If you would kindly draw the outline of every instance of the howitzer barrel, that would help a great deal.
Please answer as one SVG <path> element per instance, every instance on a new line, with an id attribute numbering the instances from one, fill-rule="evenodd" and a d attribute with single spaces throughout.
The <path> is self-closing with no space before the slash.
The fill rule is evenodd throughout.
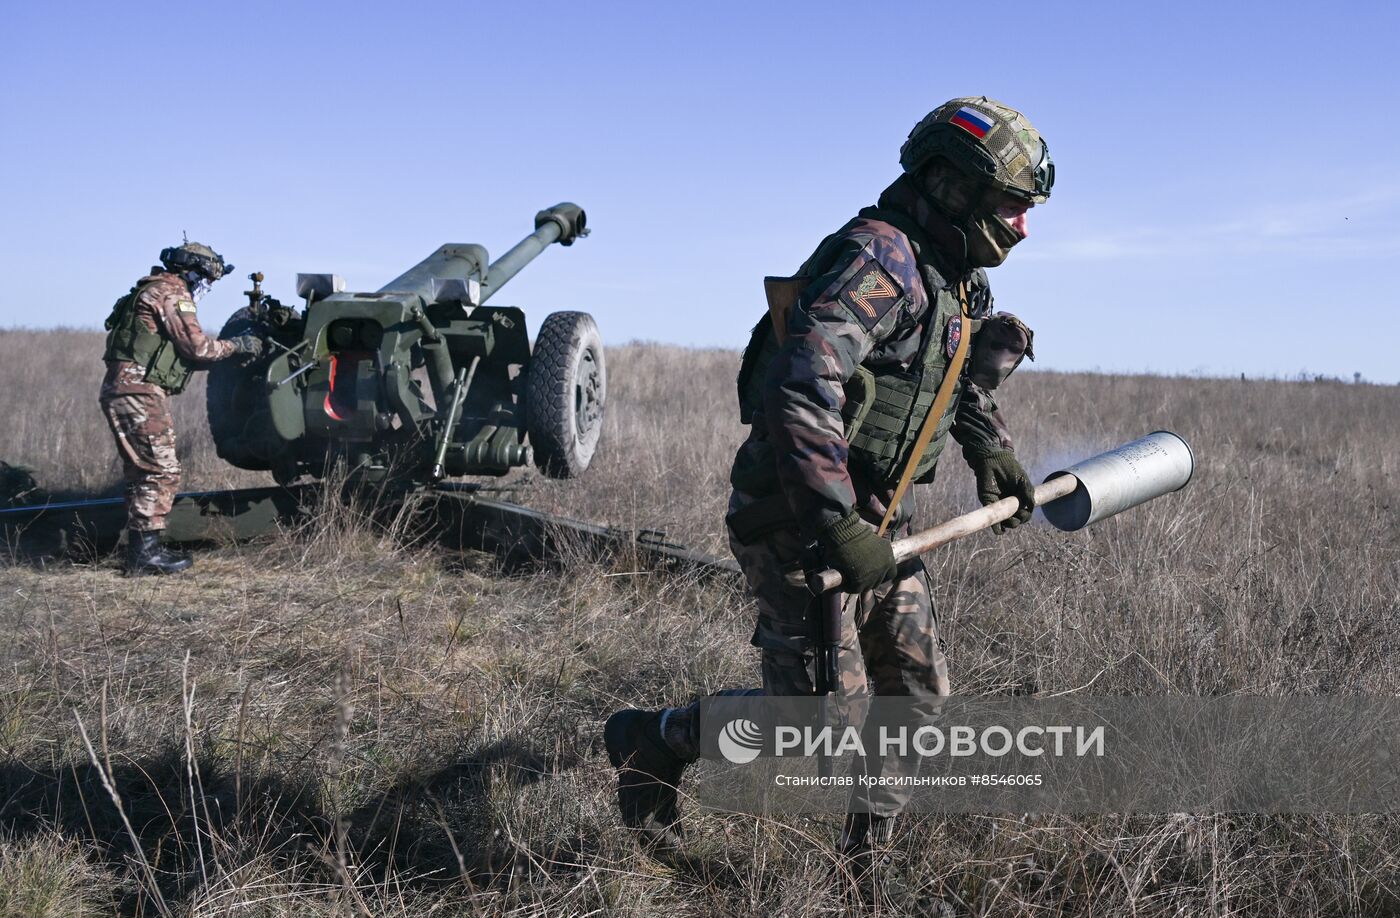
<path id="1" fill-rule="evenodd" d="M 474 244 L 447 244 L 381 288 L 378 293 L 414 293 L 431 302 L 437 298 L 437 290 L 444 281 L 467 281 L 474 277 L 479 279 L 480 291 L 475 303 L 483 303 L 553 242 L 568 246 L 587 233 L 585 212 L 575 204 L 565 202 L 539 212 L 535 218 L 536 230 L 488 266 L 488 252 L 483 246 Z"/>
<path id="2" fill-rule="evenodd" d="M 587 234 L 586 215 L 583 209 L 574 204 L 566 202 L 539 212 L 535 218 L 536 230 L 491 264 L 481 285 L 481 298 L 483 303 L 555 240 L 568 247 L 578 238 Z"/>

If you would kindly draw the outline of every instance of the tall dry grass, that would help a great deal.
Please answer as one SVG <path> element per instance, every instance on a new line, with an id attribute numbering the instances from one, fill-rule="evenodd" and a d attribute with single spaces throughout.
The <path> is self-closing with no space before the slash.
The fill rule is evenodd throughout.
<path id="1" fill-rule="evenodd" d="M 340 509 L 304 530 L 201 553 L 194 576 L 128 582 L 108 564 L 0 567 L 0 915 L 272 915 L 840 915 L 829 844 L 840 816 L 767 820 L 709 815 L 690 819 L 697 845 L 731 855 L 732 870 L 708 875 L 663 867 L 639 855 L 618 827 L 598 727 L 616 706 L 670 702 L 756 680 L 751 604 L 723 586 L 581 563 L 564 570 L 506 574 L 488 557 L 414 544 Z M 1036 526 L 968 539 L 928 558 L 958 692 L 1394 694 L 1399 684 L 1400 528 L 1395 501 L 1400 390 L 1389 386 L 1020 373 L 1001 396 L 1026 461 L 1037 473 L 1162 426 L 1182 433 L 1198 452 L 1197 478 L 1187 490 L 1075 535 Z M 1073 817 L 993 815 L 908 818 L 898 849 L 911 874 L 961 915 L 1400 915 L 1399 833 L 1394 817 L 1260 817 L 1247 814 Z M 735 354 L 638 344 L 610 350 L 610 409 L 604 443 L 587 477 L 564 483 L 518 473 L 503 482 L 521 502 L 595 521 L 663 528 L 694 546 L 719 552 L 728 460 L 743 431 L 732 416 Z M 0 459 L 32 465 L 50 488 L 98 492 L 114 485 L 117 471 L 96 402 L 101 339 L 89 332 L 0 332 Z M 261 483 L 261 477 L 223 469 L 211 455 L 198 388 L 177 401 L 188 488 Z M 918 499 L 929 522 L 974 505 L 970 476 L 953 454 Z"/>
<path id="2" fill-rule="evenodd" d="M 38 331 L 0 328 L 0 380 L 6 386 L 0 400 L 6 410 L 0 433 L 0 460 L 34 468 L 50 491 L 78 494 L 120 493 L 121 465 L 97 400 L 105 368 L 102 362 L 103 336 L 91 331 L 64 329 Z M 196 373 L 186 391 L 171 403 L 178 433 L 177 452 L 185 472 L 186 487 L 215 488 L 264 485 L 266 477 L 232 468 L 218 460 L 204 419 L 205 373 Z"/>

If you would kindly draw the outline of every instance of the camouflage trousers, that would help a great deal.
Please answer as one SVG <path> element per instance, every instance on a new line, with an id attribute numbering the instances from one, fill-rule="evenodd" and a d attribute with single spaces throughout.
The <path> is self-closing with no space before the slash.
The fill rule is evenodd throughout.
<path id="1" fill-rule="evenodd" d="M 100 404 L 113 434 L 124 467 L 128 528 L 134 531 L 150 531 L 163 530 L 179 486 L 181 471 L 177 458 L 175 432 L 167 395 L 134 393 L 102 397 Z"/>
<path id="2" fill-rule="evenodd" d="M 951 687 L 925 567 L 917 557 L 900 564 L 897 578 L 862 594 L 845 596 L 838 687 L 832 719 L 843 723 L 859 723 L 859 712 L 871 695 L 908 697 L 918 717 L 932 717 Z M 818 642 L 816 605 L 802 578 L 805 546 L 794 528 L 782 528 L 743 543 L 730 528 L 730 546 L 757 602 L 757 620 L 752 642 L 761 651 L 762 694 L 776 696 L 813 695 Z M 890 817 L 901 810 L 912 792 L 907 788 L 875 782 L 872 788 L 852 793 L 851 811 Z M 917 758 L 873 757 L 854 766 L 873 776 L 912 774 L 917 768 Z M 698 701 L 675 718 L 692 742 L 675 743 L 676 731 L 663 730 L 671 747 L 690 745 L 690 758 L 698 754 Z M 731 513 L 754 499 L 735 491 L 730 504 Z M 730 690 L 721 695 L 758 694 L 755 690 Z M 865 737 L 866 749 L 880 748 L 876 738 Z M 874 724 L 864 724 L 863 732 L 874 732 Z"/>

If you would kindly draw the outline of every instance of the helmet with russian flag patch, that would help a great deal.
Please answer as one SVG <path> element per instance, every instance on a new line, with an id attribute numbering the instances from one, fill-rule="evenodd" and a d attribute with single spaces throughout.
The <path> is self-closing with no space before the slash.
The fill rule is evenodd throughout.
<path id="1" fill-rule="evenodd" d="M 945 158 L 971 177 L 1033 203 L 1040 203 L 1048 199 L 1054 180 L 1054 166 L 1043 138 L 1022 113 L 988 97 L 953 98 L 924 117 L 913 129 L 900 151 L 900 164 L 906 172 L 914 173 L 937 156 Z"/>

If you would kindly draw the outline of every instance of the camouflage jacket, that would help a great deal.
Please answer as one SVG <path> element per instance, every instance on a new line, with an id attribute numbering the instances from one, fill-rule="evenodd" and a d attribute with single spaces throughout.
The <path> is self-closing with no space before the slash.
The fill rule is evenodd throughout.
<path id="1" fill-rule="evenodd" d="M 870 519 L 879 519 L 892 496 L 893 488 L 865 480 L 859 469 L 847 466 L 849 451 L 842 414 L 844 387 L 859 367 L 909 369 L 919 357 L 928 334 L 940 348 L 947 332 L 930 297 L 967 282 L 975 318 L 991 313 L 991 297 L 983 270 L 958 269 L 963 238 L 934 214 L 903 177 L 882 194 L 878 208 L 867 208 L 819 246 L 799 274 L 815 274 L 789 316 L 786 339 L 768 364 L 762 387 L 762 405 L 753 418 L 750 435 L 737 454 L 730 475 L 736 490 L 757 497 L 783 492 L 803 533 L 810 538 L 857 507 Z M 963 379 L 950 432 L 963 447 L 1013 446 L 991 394 Z"/>
<path id="2" fill-rule="evenodd" d="M 180 357 L 191 364 L 209 363 L 224 359 L 235 353 L 236 343 L 210 337 L 203 332 L 197 317 L 194 301 L 186 282 L 177 275 L 153 267 L 151 273 L 136 283 L 141 291 L 136 301 L 137 318 L 147 329 L 170 340 Z M 161 387 L 144 380 L 146 368 L 125 360 L 108 360 L 106 374 L 101 391 L 101 398 L 133 394 L 166 394 Z"/>

